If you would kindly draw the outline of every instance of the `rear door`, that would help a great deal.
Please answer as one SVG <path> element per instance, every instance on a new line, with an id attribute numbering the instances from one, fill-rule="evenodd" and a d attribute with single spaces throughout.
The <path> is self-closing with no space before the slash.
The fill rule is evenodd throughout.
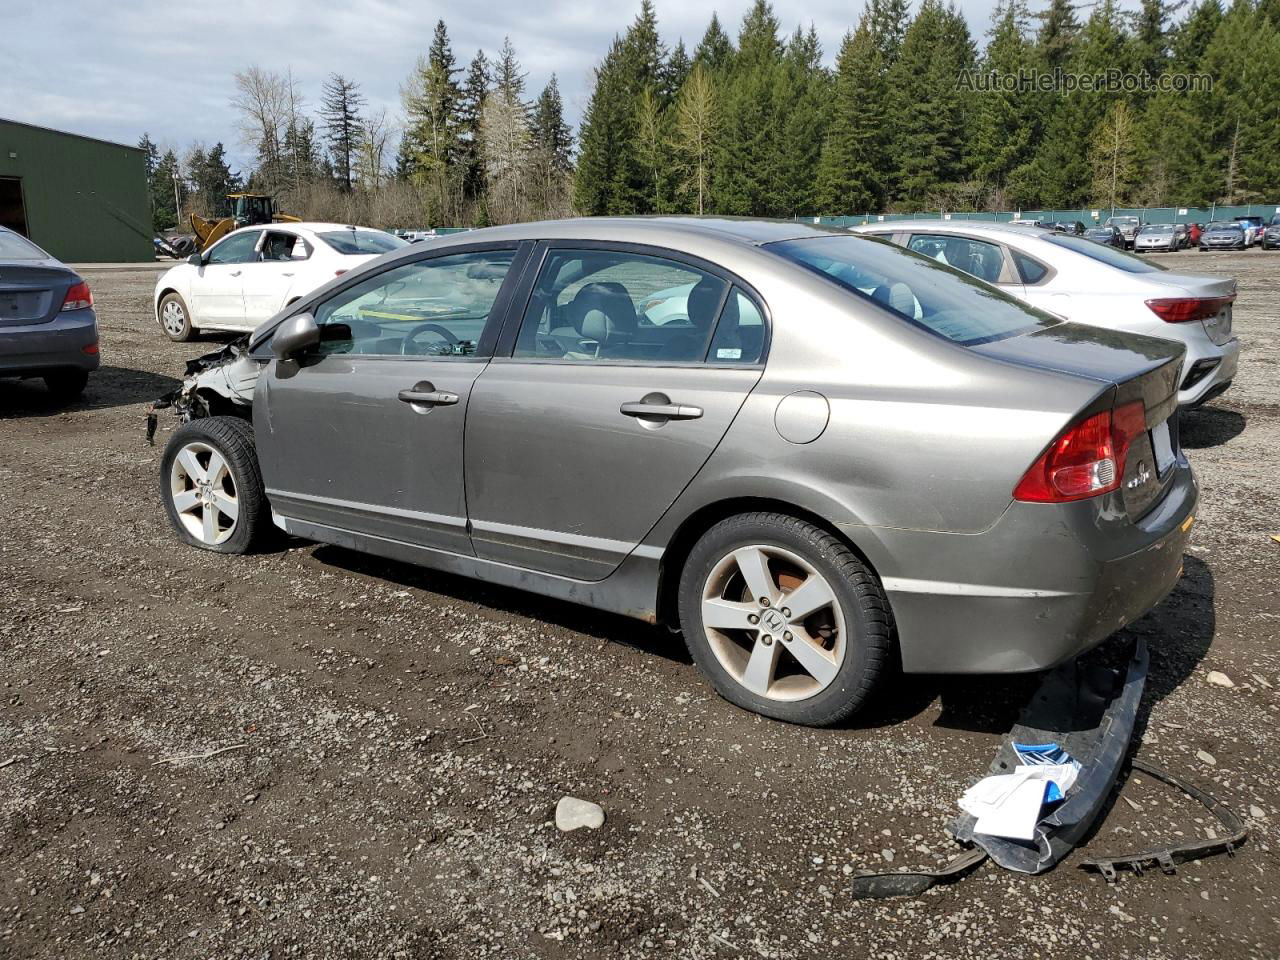
<path id="1" fill-rule="evenodd" d="M 244 265 L 241 276 L 246 324 L 255 327 L 279 311 L 284 305 L 299 273 L 306 269 L 311 250 L 305 241 L 296 234 L 279 230 L 265 230 L 258 246 L 256 259 Z"/>
<path id="2" fill-rule="evenodd" d="M 190 284 L 191 301 L 189 305 L 199 327 L 210 326 L 240 329 L 246 326 L 243 290 L 243 279 L 245 268 L 256 260 L 258 243 L 262 230 L 245 230 L 231 234 L 214 245 L 204 256 L 202 265 L 196 268 Z"/>
<path id="3" fill-rule="evenodd" d="M 766 322 L 758 300 L 715 266 L 647 248 L 578 243 L 545 248 L 522 316 L 515 311 L 497 355 L 476 382 L 468 415 L 466 451 L 466 497 L 476 555 L 574 579 L 599 580 L 609 575 L 636 546 L 706 462 L 761 375 L 766 346 Z"/>
<path id="4" fill-rule="evenodd" d="M 256 383 L 253 411 L 258 453 L 268 494 L 275 513 L 310 524 L 459 553 L 470 553 L 463 488 L 463 430 L 473 385 L 490 355 L 519 251 L 515 246 L 486 245 L 438 252 L 406 263 L 399 261 L 332 294 L 313 310 L 323 338 L 314 352 L 299 361 L 271 361 Z M 323 529 L 309 534 L 324 541 Z"/>

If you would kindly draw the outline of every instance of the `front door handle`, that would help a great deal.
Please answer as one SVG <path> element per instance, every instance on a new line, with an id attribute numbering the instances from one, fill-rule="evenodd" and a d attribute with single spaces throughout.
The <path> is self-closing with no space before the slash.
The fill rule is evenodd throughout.
<path id="1" fill-rule="evenodd" d="M 450 392 L 431 389 L 422 390 L 417 388 L 402 390 L 398 392 L 398 399 L 403 402 L 420 405 L 437 406 L 444 406 L 457 404 L 460 398 L 458 394 Z"/>
<path id="2" fill-rule="evenodd" d="M 231 272 L 229 276 L 236 277 L 240 276 L 242 271 L 237 270 L 238 271 Z"/>
<path id="3" fill-rule="evenodd" d="M 644 419 L 685 420 L 701 418 L 703 414 L 703 409 L 692 405 L 668 403 L 650 403 L 641 401 L 622 403 L 619 409 L 623 415 Z"/>

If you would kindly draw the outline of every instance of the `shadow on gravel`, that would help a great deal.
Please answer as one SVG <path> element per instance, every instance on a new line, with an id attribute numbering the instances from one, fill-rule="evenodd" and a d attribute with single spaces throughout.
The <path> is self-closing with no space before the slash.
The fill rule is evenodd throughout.
<path id="1" fill-rule="evenodd" d="M 647 624 L 641 621 L 516 589 L 382 558 L 330 545 L 320 545 L 311 554 L 316 561 L 354 573 L 438 594 L 487 609 L 480 613 L 515 614 L 606 641 L 618 643 L 683 664 L 692 664 L 683 641 L 664 627 Z"/>
<path id="2" fill-rule="evenodd" d="M 1244 431 L 1247 421 L 1243 415 L 1235 411 L 1208 406 L 1183 414 L 1179 428 L 1181 445 L 1189 449 L 1203 449 L 1218 446 L 1231 440 Z"/>
<path id="3" fill-rule="evenodd" d="M 89 375 L 88 384 L 81 396 L 70 402 L 57 400 L 46 388 L 43 380 L 36 378 L 24 380 L 0 379 L 0 419 L 51 416 L 74 411 L 115 407 L 149 402 L 175 389 L 182 382 L 174 377 L 155 374 L 151 372 L 112 366 L 104 366 Z"/>

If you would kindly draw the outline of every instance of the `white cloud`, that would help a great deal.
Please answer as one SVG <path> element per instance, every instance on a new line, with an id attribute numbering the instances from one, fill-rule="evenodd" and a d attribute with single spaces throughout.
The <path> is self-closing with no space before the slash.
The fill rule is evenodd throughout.
<path id="1" fill-rule="evenodd" d="M 530 95 L 536 95 L 553 71 L 558 75 L 571 122 L 576 122 L 589 96 L 591 74 L 615 34 L 624 31 L 639 9 L 639 0 L 618 5 L 566 0 L 536 3 L 501 0 L 448 0 L 429 6 L 385 0 L 349 0 L 326 3 L 315 0 L 225 0 L 219 3 L 177 3 L 167 0 L 104 3 L 99 0 L 59 0 L 5 13 L 10 40 L 0 81 L 0 116 L 130 143 L 147 131 L 158 141 L 182 147 L 193 141 L 224 141 L 235 160 L 246 164 L 249 153 L 238 143 L 231 99 L 234 72 L 254 63 L 281 72 L 290 69 L 314 109 L 324 77 L 334 71 L 357 80 L 373 107 L 399 114 L 399 86 L 429 45 L 437 18 L 444 18 L 461 69 L 481 47 L 492 55 L 509 35 L 527 72 Z M 855 23 L 862 4 L 815 0 L 804 4 L 775 2 L 775 11 L 785 32 L 814 23 L 830 62 L 845 30 Z M 682 36 L 691 52 L 710 19 L 712 7 L 657 0 L 660 31 L 669 46 Z M 963 0 L 975 38 L 985 35 L 992 0 Z M 715 4 L 725 29 L 734 34 L 751 0 L 734 0 Z"/>

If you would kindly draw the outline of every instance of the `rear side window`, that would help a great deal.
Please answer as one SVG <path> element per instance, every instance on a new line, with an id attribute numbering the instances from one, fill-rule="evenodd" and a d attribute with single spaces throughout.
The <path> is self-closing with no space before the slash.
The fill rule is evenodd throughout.
<path id="1" fill-rule="evenodd" d="M 347 255 L 378 255 L 407 245 L 406 241 L 383 231 L 362 229 L 328 231 L 317 234 L 326 244 L 340 254 Z"/>
<path id="2" fill-rule="evenodd" d="M 0 231 L 0 260 L 41 260 L 50 259 L 48 254 L 18 234 L 6 231 Z"/>
<path id="3" fill-rule="evenodd" d="M 1024 284 L 1037 284 L 1048 275 L 1049 270 L 1047 266 L 1019 251 L 1015 250 L 1011 252 L 1020 277 Z"/>
<path id="4" fill-rule="evenodd" d="M 1034 329 L 1056 325 L 1062 322 L 1025 304 L 955 268 L 883 241 L 855 236 L 836 236 L 774 242 L 764 248 L 826 277 L 854 295 L 877 304 L 913 324 L 959 344 L 972 345 L 1008 338 Z"/>
<path id="5" fill-rule="evenodd" d="M 1044 238 L 1046 242 L 1053 243 L 1082 254 L 1092 259 L 1134 274 L 1161 272 L 1166 268 L 1114 247 L 1094 243 L 1079 237 L 1061 234 L 1054 234 Z"/>
<path id="6" fill-rule="evenodd" d="M 755 302 L 739 289 L 734 287 L 719 318 L 707 358 L 708 362 L 718 364 L 751 364 L 759 362 L 763 351 L 765 328 L 763 318 Z"/>
<path id="7" fill-rule="evenodd" d="M 929 235 L 917 234 L 912 237 L 908 245 L 911 250 L 925 255 L 991 283 L 998 283 L 1003 265 L 1003 256 L 998 245 L 991 243 L 953 235 Z"/>
<path id="8" fill-rule="evenodd" d="M 723 336 L 722 353 L 714 362 L 752 362 L 759 357 L 761 339 L 748 330 L 753 321 L 763 330 L 754 308 L 744 313 L 726 280 L 686 263 L 648 255 L 600 249 L 556 249 L 549 252 L 540 271 L 521 326 L 514 353 L 516 357 L 556 360 L 673 363 L 704 362 L 713 336 Z M 723 311 L 725 330 L 722 334 L 716 327 Z"/>
<path id="9" fill-rule="evenodd" d="M 308 259 L 310 252 L 308 246 L 302 238 L 294 234 L 279 232 L 267 232 L 260 251 L 260 259 L 265 262 L 278 261 L 294 261 Z"/>

